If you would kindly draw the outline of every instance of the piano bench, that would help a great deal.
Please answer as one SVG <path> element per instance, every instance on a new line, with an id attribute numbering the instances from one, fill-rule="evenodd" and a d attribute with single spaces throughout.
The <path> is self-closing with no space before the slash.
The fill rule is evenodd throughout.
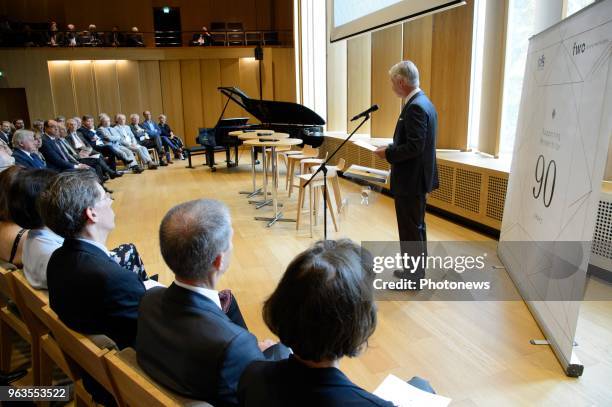
<path id="1" fill-rule="evenodd" d="M 184 149 L 184 152 L 187 156 L 188 162 L 188 166 L 185 168 L 194 168 L 192 165 L 192 161 L 191 159 L 192 155 L 199 155 L 206 154 L 207 147 L 203 146 L 195 146 L 193 147 L 189 147 Z"/>

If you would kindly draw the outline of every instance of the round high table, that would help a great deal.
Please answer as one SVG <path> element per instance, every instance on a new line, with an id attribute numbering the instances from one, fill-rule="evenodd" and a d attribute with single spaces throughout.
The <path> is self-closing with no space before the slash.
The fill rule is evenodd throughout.
<path id="1" fill-rule="evenodd" d="M 291 222 L 295 222 L 295 219 L 289 219 L 283 218 L 282 212 L 279 211 L 278 194 L 278 177 L 277 164 L 276 147 L 288 147 L 302 143 L 302 139 L 292 138 L 277 138 L 271 137 L 260 137 L 256 139 L 247 140 L 243 143 L 253 148 L 259 146 L 259 147 L 270 148 L 270 152 L 272 179 L 272 197 L 273 217 L 255 217 L 255 220 L 267 221 L 267 227 L 270 227 L 278 221 Z M 264 177 L 264 201 L 266 200 L 267 184 L 266 156 L 265 151 L 263 155 Z"/>
<path id="2" fill-rule="evenodd" d="M 236 137 L 244 141 L 246 140 L 257 139 L 261 137 L 289 138 L 289 134 L 285 133 L 276 133 L 271 130 L 263 130 L 247 131 L 247 132 L 239 130 L 240 131 L 233 131 L 228 133 L 229 136 Z M 255 168 L 256 164 L 255 155 L 255 146 L 251 146 L 251 163 L 252 185 L 252 191 L 241 191 L 238 193 L 247 195 L 247 198 L 251 198 L 257 195 L 262 195 L 262 188 L 257 188 L 256 183 L 256 172 Z M 249 201 L 249 203 L 255 203 L 258 209 L 263 206 L 271 204 L 271 200 L 264 199 L 264 201 Z M 264 164 L 264 174 L 267 168 Z M 267 199 L 267 193 L 265 196 Z"/>

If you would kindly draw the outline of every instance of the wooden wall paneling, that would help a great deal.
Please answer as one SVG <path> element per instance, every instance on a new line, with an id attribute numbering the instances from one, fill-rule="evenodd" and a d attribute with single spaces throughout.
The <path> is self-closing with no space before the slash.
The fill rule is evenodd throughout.
<path id="1" fill-rule="evenodd" d="M 195 138 L 200 127 L 204 127 L 203 105 L 201 88 L 202 84 L 200 64 L 200 60 L 182 60 L 180 63 L 180 79 L 182 94 L 184 133 L 180 134 L 176 131 L 175 134 L 180 135 L 188 146 L 192 146 L 196 145 Z"/>
<path id="2" fill-rule="evenodd" d="M 263 95 L 263 99 L 268 100 L 273 100 L 274 96 L 273 57 L 273 48 L 263 48 L 264 61 L 263 59 L 262 64 L 262 75 Z M 291 80 L 290 76 L 289 78 L 286 78 L 287 82 Z"/>
<path id="3" fill-rule="evenodd" d="M 470 88 L 471 60 L 472 27 L 474 0 L 468 0 L 466 5 L 434 15 L 434 27 L 432 43 L 432 63 L 431 98 L 438 112 L 438 131 L 437 148 L 467 149 L 467 136 Z"/>
<path id="4" fill-rule="evenodd" d="M 220 72 L 221 86 L 227 87 L 232 86 L 239 86 L 240 80 L 240 74 L 239 59 L 220 59 Z M 235 103 L 230 102 L 224 114 L 225 118 L 234 117 L 247 117 L 247 112 Z M 248 94 L 249 97 L 256 98 L 259 96 L 255 94 Z M 223 103 L 225 103 L 224 99 Z"/>
<path id="5" fill-rule="evenodd" d="M 167 116 L 168 122 L 173 130 L 179 135 L 185 135 L 183 115 L 183 104 L 181 78 L 181 72 L 180 61 L 160 61 L 159 65 L 160 69 L 161 89 L 162 94 L 163 108 L 162 112 Z M 157 120 L 156 116 L 153 120 Z"/>
<path id="6" fill-rule="evenodd" d="M 14 67 L 18 72 L 20 85 L 17 87 L 22 87 L 26 89 L 26 96 L 30 118 L 37 118 L 52 117 L 54 112 L 51 86 L 48 69 L 47 60 L 39 54 L 34 54 L 25 49 L 19 53 L 23 56 L 23 64 L 18 64 Z"/>
<path id="7" fill-rule="evenodd" d="M 93 70 L 93 64 L 88 60 L 83 61 L 72 61 L 70 65 L 75 98 L 76 102 L 76 109 L 79 116 L 87 114 L 94 116 L 96 127 L 98 123 L 97 117 L 100 112 L 97 102 L 96 91 Z"/>
<path id="8" fill-rule="evenodd" d="M 372 102 L 371 97 L 371 88 L 370 83 L 372 75 L 371 64 L 371 34 L 364 34 L 347 41 L 347 66 L 349 67 L 347 75 L 347 132 L 351 132 L 358 125 L 359 121 L 351 122 L 350 118 L 371 106 Z M 359 130 L 359 134 L 370 134 L 370 122 L 366 122 Z"/>
<path id="9" fill-rule="evenodd" d="M 98 108 L 100 112 L 105 112 L 111 117 L 111 121 L 114 120 L 114 115 L 122 111 L 119 91 L 118 76 L 116 67 L 117 63 L 115 60 L 102 60 L 93 62 L 93 67 Z"/>
<path id="10" fill-rule="evenodd" d="M 243 90 L 246 94 L 255 99 L 259 99 L 259 61 L 249 58 L 239 58 L 239 88 Z M 246 114 L 250 119 L 251 122 L 258 122 L 252 115 Z M 263 83 L 263 65 L 262 63 L 262 85 Z"/>
<path id="11" fill-rule="evenodd" d="M 403 60 L 410 60 L 416 64 L 419 71 L 420 79 L 420 87 L 427 95 L 431 95 L 431 79 L 432 59 L 433 15 L 429 15 L 407 22 L 403 24 Z"/>
<path id="12" fill-rule="evenodd" d="M 222 96 L 217 89 L 221 84 L 220 60 L 216 59 L 205 59 L 200 60 L 202 105 L 202 112 L 204 120 L 204 127 L 214 127 L 216 124 L 222 109 Z"/>
<path id="13" fill-rule="evenodd" d="M 139 111 L 141 115 L 143 110 L 150 110 L 153 116 L 157 117 L 163 110 L 160 71 L 160 62 L 156 60 L 154 61 L 139 61 L 139 71 L 140 89 L 141 103 Z"/>
<path id="14" fill-rule="evenodd" d="M 71 67 L 70 61 L 48 61 L 48 73 L 51 85 L 52 93 L 53 117 L 60 115 L 64 115 L 71 118 L 77 114 L 77 110 L 72 81 Z M 43 119 L 49 117 L 37 117 L 34 113 L 33 118 L 38 118 Z"/>
<path id="15" fill-rule="evenodd" d="M 343 132 L 347 130 L 347 41 L 340 41 L 335 43 L 327 45 L 327 130 Z"/>
<path id="16" fill-rule="evenodd" d="M 378 31 L 372 33 L 372 70 L 371 93 L 372 103 L 378 104 L 380 108 L 377 112 L 372 115 L 371 128 L 371 133 L 372 137 L 385 138 L 392 137 L 401 108 L 401 99 L 396 96 L 392 90 L 388 72 L 391 67 L 402 59 L 402 25 L 397 25 Z"/>
<path id="17" fill-rule="evenodd" d="M 138 61 L 118 60 L 116 64 L 118 87 L 120 102 L 122 113 L 126 115 L 126 119 L 129 124 L 129 115 L 133 113 L 141 114 L 143 107 L 140 94 L 139 63 Z"/>
<path id="18" fill-rule="evenodd" d="M 296 95 L 296 84 L 295 55 L 294 48 L 274 48 L 272 51 L 272 66 L 273 88 L 273 99 L 278 101 L 297 102 Z"/>

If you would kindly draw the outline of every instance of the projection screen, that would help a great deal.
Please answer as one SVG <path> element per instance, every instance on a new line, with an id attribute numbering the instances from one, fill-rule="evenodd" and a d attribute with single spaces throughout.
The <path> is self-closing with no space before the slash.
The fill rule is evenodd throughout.
<path id="1" fill-rule="evenodd" d="M 449 1 L 445 0 L 328 0 L 328 10 L 330 21 L 330 42 L 342 40 L 366 32 L 382 28 L 382 27 L 435 12 L 465 4 L 464 0 Z"/>

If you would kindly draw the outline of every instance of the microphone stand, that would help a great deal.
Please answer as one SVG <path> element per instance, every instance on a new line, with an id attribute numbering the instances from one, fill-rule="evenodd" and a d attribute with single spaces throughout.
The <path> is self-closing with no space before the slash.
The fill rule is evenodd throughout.
<path id="1" fill-rule="evenodd" d="M 362 121 L 359 124 L 349 135 L 336 149 L 321 165 L 313 174 L 311 178 L 304 184 L 304 188 L 310 184 L 313 179 L 321 172 L 323 173 L 323 199 L 324 221 L 324 240 L 327 240 L 327 205 L 328 207 L 327 198 L 327 171 L 328 173 L 327 165 L 331 160 L 337 153 L 352 137 L 370 118 L 370 112 L 364 116 Z"/>

